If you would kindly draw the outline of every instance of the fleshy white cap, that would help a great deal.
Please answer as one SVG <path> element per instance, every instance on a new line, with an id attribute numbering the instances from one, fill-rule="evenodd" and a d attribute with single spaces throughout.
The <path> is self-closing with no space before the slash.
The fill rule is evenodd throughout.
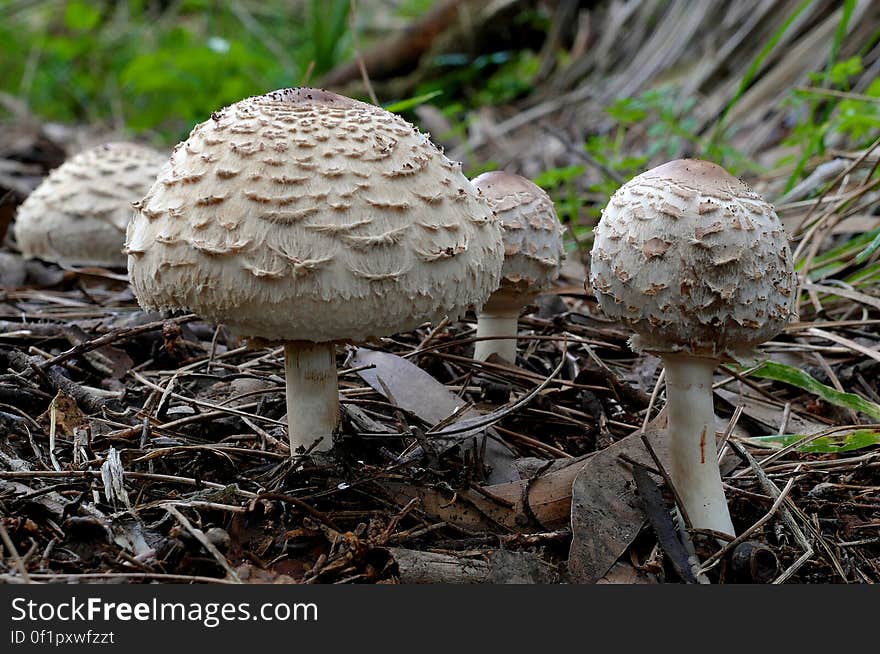
<path id="1" fill-rule="evenodd" d="M 321 90 L 303 88 L 282 90 L 236 102 L 195 127 L 186 141 L 178 145 L 130 224 L 126 243 L 131 281 L 140 304 L 149 310 L 187 309 L 226 325 L 243 336 L 272 340 L 321 342 L 359 340 L 412 329 L 425 321 L 459 317 L 471 304 L 481 305 L 499 282 L 503 256 L 500 222 L 454 163 L 411 124 L 381 108 Z"/>
<path id="2" fill-rule="evenodd" d="M 492 171 L 480 175 L 473 180 L 474 187 L 482 193 L 502 221 L 505 255 L 500 286 L 485 305 L 484 309 L 519 308 L 526 305 L 539 293 L 548 288 L 557 277 L 564 257 L 563 228 L 557 217 L 553 202 L 544 190 L 522 176 L 502 171 Z"/>
<path id="3" fill-rule="evenodd" d="M 125 266 L 126 258 L 122 251 L 126 227 L 133 212 L 131 203 L 141 198 L 154 181 L 167 157 L 149 147 L 123 142 L 102 144 L 75 155 L 53 171 L 19 208 L 14 226 L 14 234 L 19 248 L 25 257 L 65 264 L 80 265 Z"/>

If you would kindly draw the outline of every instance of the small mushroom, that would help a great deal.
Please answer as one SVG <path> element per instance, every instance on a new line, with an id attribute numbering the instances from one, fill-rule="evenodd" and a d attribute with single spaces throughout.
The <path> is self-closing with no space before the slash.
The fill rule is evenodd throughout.
<path id="1" fill-rule="evenodd" d="M 624 321 L 637 333 L 630 341 L 634 350 L 655 353 L 663 359 L 666 372 L 668 421 L 671 461 L 670 475 L 693 527 L 734 534 L 717 463 L 712 387 L 714 370 L 721 361 L 751 362 L 757 357 L 757 346 L 777 335 L 794 316 L 796 281 L 787 237 L 773 207 L 739 180 L 714 163 L 688 159 L 672 161 L 641 174 L 621 187 L 611 198 L 596 229 L 592 255 L 590 281 L 602 309 L 610 317 Z"/>
<path id="2" fill-rule="evenodd" d="M 155 179 L 167 157 L 149 147 L 131 143 L 117 142 L 100 145 L 73 156 L 50 174 L 19 208 L 14 226 L 15 239 L 23 256 L 67 265 L 126 266 L 126 257 L 122 252 L 126 227 L 133 211 L 131 203 L 143 196 Z"/>
<path id="3" fill-rule="evenodd" d="M 502 222 L 505 256 L 500 286 L 478 312 L 477 337 L 484 340 L 478 340 L 475 345 L 474 359 L 483 361 L 493 354 L 515 364 L 517 327 L 520 312 L 557 278 L 564 255 L 562 236 L 563 228 L 557 217 L 552 200 L 542 189 L 524 177 L 501 171 L 482 173 L 473 180 L 473 185 L 483 194 Z"/>
<path id="4" fill-rule="evenodd" d="M 412 329 L 427 321 L 458 317 L 472 304 L 482 304 L 499 282 L 503 255 L 500 223 L 459 168 L 411 124 L 381 108 L 321 90 L 302 88 L 282 90 L 236 102 L 195 127 L 187 140 L 177 146 L 129 226 L 126 245 L 133 288 L 141 305 L 150 310 L 189 309 L 208 319 L 224 323 L 241 336 L 284 343 L 289 433 L 292 454 L 300 447 L 329 450 L 339 415 L 335 344 L 369 339 Z"/>

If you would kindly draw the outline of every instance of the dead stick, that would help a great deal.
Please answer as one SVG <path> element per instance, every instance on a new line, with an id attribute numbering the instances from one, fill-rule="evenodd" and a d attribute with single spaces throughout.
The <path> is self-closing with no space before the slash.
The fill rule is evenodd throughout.
<path id="1" fill-rule="evenodd" d="M 227 577 L 236 583 L 241 583 L 241 580 L 227 560 L 214 544 L 210 542 L 203 532 L 192 525 L 189 521 L 183 514 L 179 512 L 173 504 L 167 504 L 162 507 L 171 515 L 208 551 L 221 566 L 226 571 Z"/>
<path id="2" fill-rule="evenodd" d="M 22 579 L 25 583 L 33 583 L 21 558 L 4 525 L 0 522 L 0 539 L 2 539 L 4 546 L 8 549 L 13 560 L 21 575 Z"/>
<path id="3" fill-rule="evenodd" d="M 43 371 L 51 367 L 59 364 L 81 354 L 94 350 L 117 341 L 129 338 L 151 331 L 162 328 L 165 324 L 170 323 L 179 325 L 198 320 L 198 316 L 191 314 L 183 316 L 156 321 L 135 327 L 114 330 L 102 336 L 80 343 L 52 358 L 44 361 L 35 366 Z"/>

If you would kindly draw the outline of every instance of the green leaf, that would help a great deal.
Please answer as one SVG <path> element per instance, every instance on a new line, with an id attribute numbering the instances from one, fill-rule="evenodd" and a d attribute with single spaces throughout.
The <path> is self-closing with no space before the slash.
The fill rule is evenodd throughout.
<path id="1" fill-rule="evenodd" d="M 76 31 L 84 31 L 92 29 L 99 23 L 101 16 L 100 10 L 89 3 L 78 1 L 68 2 L 65 10 L 64 19 L 65 25 L 70 29 Z"/>
<path id="2" fill-rule="evenodd" d="M 860 429 L 849 432 L 845 432 L 817 438 L 804 445 L 795 448 L 797 452 L 823 454 L 847 452 L 862 449 L 880 444 L 880 430 L 874 429 Z M 809 436 L 800 434 L 786 434 L 765 436 L 743 439 L 751 444 L 778 450 L 809 438 Z"/>
<path id="3" fill-rule="evenodd" d="M 384 107 L 387 111 L 394 113 L 401 113 L 423 104 L 444 93 L 442 90 L 435 90 L 430 92 L 389 104 Z"/>
<path id="4" fill-rule="evenodd" d="M 622 125 L 631 125 L 639 122 L 645 119 L 648 115 L 646 110 L 640 106 L 631 98 L 622 98 L 614 101 L 605 111 L 609 116 Z"/>
<path id="5" fill-rule="evenodd" d="M 818 381 L 804 371 L 778 362 L 768 361 L 753 371 L 750 376 L 782 382 L 809 392 L 832 404 L 866 414 L 875 420 L 880 421 L 880 405 L 865 399 L 858 395 L 839 391 Z"/>
<path id="6" fill-rule="evenodd" d="M 574 165 L 565 167 L 548 169 L 539 174 L 534 178 L 533 182 L 547 191 L 552 191 L 568 181 L 576 178 L 584 173 L 586 169 L 584 165 Z"/>
<path id="7" fill-rule="evenodd" d="M 848 86 L 850 78 L 859 75 L 863 69 L 862 58 L 857 56 L 835 63 L 832 67 L 828 75 L 829 81 L 834 85 L 840 87 Z"/>

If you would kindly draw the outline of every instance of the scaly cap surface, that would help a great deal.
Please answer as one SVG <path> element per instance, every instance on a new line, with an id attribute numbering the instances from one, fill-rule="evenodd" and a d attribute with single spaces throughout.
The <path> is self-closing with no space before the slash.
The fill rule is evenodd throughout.
<path id="1" fill-rule="evenodd" d="M 79 153 L 51 172 L 19 208 L 14 227 L 15 239 L 25 258 L 37 258 L 58 263 L 79 265 L 124 266 L 127 260 L 122 251 L 127 223 L 134 212 L 130 203 L 141 198 L 151 185 L 167 157 L 151 148 L 131 143 L 119 142 L 104 144 Z"/>
<path id="2" fill-rule="evenodd" d="M 558 219 L 553 202 L 544 190 L 522 176 L 502 171 L 491 171 L 480 175 L 472 181 L 475 188 L 482 193 L 502 221 L 505 256 L 500 287 L 485 304 L 484 309 L 517 309 L 531 302 L 537 294 L 549 287 L 558 276 L 564 253 L 562 235 L 564 230 Z"/>
<path id="3" fill-rule="evenodd" d="M 796 277 L 786 234 L 772 206 L 721 167 L 703 160 L 675 160 L 641 174 L 622 186 L 611 198 L 596 229 L 592 255 L 590 281 L 603 310 L 610 317 L 625 321 L 636 333 L 631 342 L 634 348 L 658 353 L 679 351 L 717 358 L 749 361 L 754 357 L 756 346 L 778 334 L 794 315 Z"/>
<path id="4" fill-rule="evenodd" d="M 503 256 L 499 221 L 462 173 L 422 134 L 406 121 L 380 108 L 328 92 L 306 88 L 283 90 L 243 100 L 215 113 L 180 144 L 139 206 L 126 238 L 130 277 L 140 304 L 149 309 L 184 308 L 229 326 L 241 335 L 272 340 L 338 341 L 357 340 L 413 329 L 424 321 L 461 315 L 470 304 L 481 305 L 498 283 Z"/>

